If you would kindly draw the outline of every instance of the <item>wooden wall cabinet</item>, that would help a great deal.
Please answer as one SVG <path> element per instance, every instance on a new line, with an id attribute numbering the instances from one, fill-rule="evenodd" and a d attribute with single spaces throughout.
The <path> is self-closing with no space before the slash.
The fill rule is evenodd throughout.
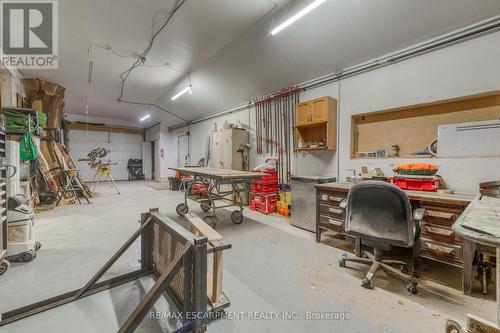
<path id="1" fill-rule="evenodd" d="M 299 151 L 314 150 L 336 150 L 337 122 L 337 100 L 331 97 L 326 96 L 319 98 L 299 103 L 296 108 L 296 126 L 297 142 L 303 142 L 302 148 L 298 146 L 294 148 Z"/>

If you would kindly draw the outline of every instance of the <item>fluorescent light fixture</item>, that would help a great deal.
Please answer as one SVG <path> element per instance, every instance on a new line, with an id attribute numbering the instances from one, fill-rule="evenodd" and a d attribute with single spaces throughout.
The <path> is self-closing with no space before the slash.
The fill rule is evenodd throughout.
<path id="1" fill-rule="evenodd" d="M 293 23 L 319 6 L 327 0 L 315 0 L 310 4 L 306 7 L 294 15 L 278 26 L 271 31 L 271 35 L 274 35 L 278 33 Z"/>
<path id="2" fill-rule="evenodd" d="M 192 91 L 191 86 L 189 86 L 187 87 L 171 98 L 172 101 L 176 99 L 185 93 L 188 92 L 191 94 L 192 94 Z"/>
<path id="3" fill-rule="evenodd" d="M 141 122 L 149 118 L 150 118 L 150 114 L 148 114 L 146 115 L 139 119 L 141 120 L 138 121 L 142 121 Z"/>

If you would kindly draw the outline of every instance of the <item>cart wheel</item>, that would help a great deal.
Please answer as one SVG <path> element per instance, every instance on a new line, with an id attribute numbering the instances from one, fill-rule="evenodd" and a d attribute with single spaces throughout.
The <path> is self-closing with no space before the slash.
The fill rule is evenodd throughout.
<path id="1" fill-rule="evenodd" d="M 407 284 L 406 288 L 408 292 L 412 294 L 416 294 L 417 292 L 417 288 L 416 283 L 411 282 Z"/>
<path id="2" fill-rule="evenodd" d="M 445 332 L 448 333 L 464 333 L 467 332 L 463 330 L 460 324 L 453 320 L 448 319 L 445 324 Z"/>
<path id="3" fill-rule="evenodd" d="M 34 249 L 36 251 L 40 250 L 41 246 L 42 246 L 40 242 L 38 241 L 36 241 Z"/>
<path id="4" fill-rule="evenodd" d="M 207 216 L 203 219 L 205 223 L 206 223 L 214 229 L 216 225 L 218 220 L 216 216 Z"/>
<path id="5" fill-rule="evenodd" d="M 181 203 L 176 207 L 176 211 L 178 215 L 183 216 L 187 213 L 188 213 L 188 207 L 185 203 Z"/>
<path id="6" fill-rule="evenodd" d="M 0 263 L 0 275 L 2 275 L 8 270 L 10 266 L 10 262 L 6 260 L 2 260 Z"/>
<path id="7" fill-rule="evenodd" d="M 209 211 L 211 208 L 211 204 L 203 203 L 202 204 L 201 202 L 200 207 L 203 211 Z"/>
<path id="8" fill-rule="evenodd" d="M 241 211 L 237 210 L 231 213 L 231 219 L 233 223 L 237 224 L 241 224 L 243 220 L 243 215 Z"/>

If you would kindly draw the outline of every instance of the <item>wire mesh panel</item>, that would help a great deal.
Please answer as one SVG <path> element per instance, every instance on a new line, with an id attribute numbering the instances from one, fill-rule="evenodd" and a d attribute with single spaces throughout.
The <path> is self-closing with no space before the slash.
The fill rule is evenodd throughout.
<path id="1" fill-rule="evenodd" d="M 156 224 L 155 223 L 154 228 L 152 244 L 152 263 L 157 273 L 162 274 L 167 268 L 170 263 L 173 262 L 183 248 L 183 244 L 177 240 L 169 233 Z M 186 303 L 184 297 L 189 296 L 188 304 L 192 304 L 192 292 L 185 294 L 185 288 L 190 288 L 192 291 L 193 281 L 186 281 L 185 277 L 193 277 L 192 270 L 191 260 L 184 260 L 183 264 L 172 280 L 172 282 L 168 285 L 182 307 Z"/>

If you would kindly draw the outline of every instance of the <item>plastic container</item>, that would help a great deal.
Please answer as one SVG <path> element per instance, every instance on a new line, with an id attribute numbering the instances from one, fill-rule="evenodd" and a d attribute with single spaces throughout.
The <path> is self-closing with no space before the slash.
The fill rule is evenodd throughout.
<path id="1" fill-rule="evenodd" d="M 169 189 L 173 191 L 179 191 L 179 189 L 181 185 L 181 179 L 174 177 L 168 177 L 169 183 Z"/>
<path id="2" fill-rule="evenodd" d="M 207 194 L 208 186 L 209 185 L 197 184 L 193 184 L 190 188 L 190 193 L 193 194 L 205 195 Z"/>
<path id="3" fill-rule="evenodd" d="M 268 194 L 270 195 L 265 194 L 251 193 L 250 196 L 250 202 L 249 206 L 251 210 L 258 211 L 264 214 L 268 215 L 274 213 L 278 199 L 278 196 L 275 194 Z"/>
<path id="4" fill-rule="evenodd" d="M 278 200 L 276 209 L 278 214 L 288 217 L 290 212 L 289 209 L 289 205 L 284 202 Z"/>
<path id="5" fill-rule="evenodd" d="M 251 188 L 252 192 L 256 193 L 267 194 L 273 194 L 278 192 L 278 188 L 277 184 L 272 185 L 268 185 L 252 184 Z"/>
<path id="6" fill-rule="evenodd" d="M 34 221 L 29 219 L 21 221 L 8 223 L 8 243 L 16 243 L 29 242 L 32 237 L 31 232 Z"/>
<path id="7" fill-rule="evenodd" d="M 441 179 L 438 177 L 426 177 L 422 176 L 420 177 L 412 176 L 414 177 L 408 176 L 393 176 L 390 182 L 402 189 L 407 190 L 426 191 L 430 192 L 434 192 L 438 190 L 440 186 Z"/>

